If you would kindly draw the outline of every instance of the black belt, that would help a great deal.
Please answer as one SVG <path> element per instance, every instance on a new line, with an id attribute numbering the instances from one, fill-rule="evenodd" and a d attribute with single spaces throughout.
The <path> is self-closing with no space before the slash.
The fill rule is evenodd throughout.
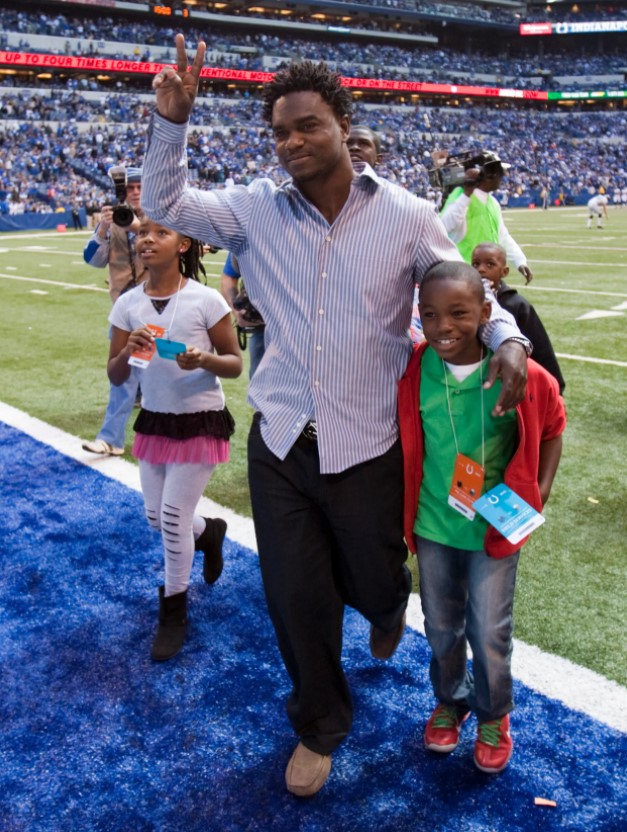
<path id="1" fill-rule="evenodd" d="M 317 426 L 316 421 L 310 420 L 305 426 L 301 434 L 304 438 L 312 442 L 317 442 Z"/>

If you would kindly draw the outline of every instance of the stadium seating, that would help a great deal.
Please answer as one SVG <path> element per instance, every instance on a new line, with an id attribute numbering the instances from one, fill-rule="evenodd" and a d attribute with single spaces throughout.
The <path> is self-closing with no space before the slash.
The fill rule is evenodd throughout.
<path id="1" fill-rule="evenodd" d="M 583 202 L 600 187 L 610 191 L 627 187 L 627 174 L 624 161 L 625 111 L 618 108 L 592 109 L 579 105 L 560 110 L 500 102 L 498 109 L 470 99 L 359 97 L 354 120 L 380 131 L 386 152 L 379 172 L 421 196 L 434 197 L 427 175 L 432 149 L 443 148 L 453 152 L 490 147 L 513 165 L 501 196 L 511 206 L 537 203 L 540 189 L 547 186 L 554 200 Z M 120 160 L 141 165 L 145 128 L 153 99 L 146 76 L 103 82 L 92 73 L 52 73 L 45 79 L 35 75 L 0 74 L 0 213 L 51 212 L 71 205 L 96 206 L 112 196 L 106 170 Z M 607 89 L 619 83 L 620 51 L 594 54 L 594 50 L 569 59 L 558 52 L 542 56 L 469 54 L 439 45 L 420 47 L 346 39 L 290 37 L 272 30 L 246 34 L 230 26 L 210 31 L 186 24 L 186 36 L 192 46 L 201 35 L 208 43 L 208 64 L 236 68 L 274 70 L 294 58 L 324 59 L 346 76 L 404 78 L 445 83 L 511 84 L 512 88 L 551 84 L 556 89 L 562 76 L 594 90 L 595 79 Z M 144 15 L 97 18 L 64 3 L 63 14 L 31 6 L 0 10 L 0 48 L 7 50 L 115 57 L 127 60 L 172 62 L 173 20 Z M 229 88 L 204 84 L 194 112 L 189 152 L 190 177 L 202 188 L 221 187 L 229 177 L 242 184 L 261 174 L 280 180 L 284 174 L 276 165 L 271 141 L 261 118 L 256 86 Z M 381 6 L 380 25 L 391 6 L 446 16 L 454 9 L 481 19 L 485 12 L 476 4 L 427 4 L 391 1 Z M 513 23 L 511 8 L 491 13 L 488 22 Z"/>

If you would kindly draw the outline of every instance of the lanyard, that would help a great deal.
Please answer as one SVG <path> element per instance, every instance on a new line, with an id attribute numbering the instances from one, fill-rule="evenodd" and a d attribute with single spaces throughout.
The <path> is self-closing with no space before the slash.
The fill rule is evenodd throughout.
<path id="1" fill-rule="evenodd" d="M 170 338 L 171 330 L 177 310 L 181 289 L 181 287 L 183 276 L 181 272 L 180 276 L 178 289 L 177 289 L 175 302 L 173 311 L 169 326 L 165 332 L 165 337 L 169 339 Z"/>
<path id="2" fill-rule="evenodd" d="M 484 360 L 482 354 L 479 366 L 480 380 L 481 423 L 481 466 L 485 471 L 485 431 L 484 408 L 483 373 L 483 364 Z M 449 387 L 447 377 L 447 370 L 443 359 L 441 359 L 443 368 L 446 391 L 447 404 L 450 420 L 457 455 L 459 456 L 459 449 L 453 416 L 451 411 Z"/>
<path id="3" fill-rule="evenodd" d="M 163 330 L 163 337 L 169 340 L 171 330 L 175 317 L 177 311 L 180 294 L 183 276 L 184 275 L 180 274 L 178 289 L 177 288 L 174 307 L 170 321 L 169 326 Z M 144 327 L 149 325 L 142 321 Z M 166 303 L 170 300 L 171 296 L 170 297 Z M 145 293 L 145 286 L 144 288 L 144 295 Z"/>

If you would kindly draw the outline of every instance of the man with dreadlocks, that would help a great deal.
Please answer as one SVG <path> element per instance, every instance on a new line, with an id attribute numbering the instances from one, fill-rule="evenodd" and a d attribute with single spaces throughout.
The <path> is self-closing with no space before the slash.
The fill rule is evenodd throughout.
<path id="1" fill-rule="evenodd" d="M 177 68 L 167 67 L 154 78 L 158 108 L 151 121 L 144 170 L 143 208 L 150 217 L 234 253 L 247 280 L 247 292 L 266 323 L 266 353 L 249 386 L 249 400 L 255 410 L 248 446 L 251 498 L 264 588 L 280 651 L 293 685 L 286 708 L 299 741 L 286 769 L 286 788 L 297 796 L 311 796 L 322 788 L 331 770 L 331 755 L 349 733 L 353 715 L 351 695 L 341 663 L 342 629 L 345 604 L 354 607 L 370 621 L 370 650 L 375 659 L 391 658 L 402 635 L 411 583 L 402 531 L 403 468 L 396 413 L 397 384 L 412 352 L 408 331 L 415 282 L 436 262 L 461 259 L 429 203 L 378 177 L 366 162 L 352 164 L 347 145 L 352 105 L 350 92 L 326 66 L 305 61 L 277 74 L 264 91 L 264 118 L 271 124 L 279 160 L 291 178 L 278 187 L 265 178 L 248 185 L 203 192 L 187 187 L 184 159 L 187 126 L 206 49 L 201 42 L 189 71 L 183 35 L 176 36 Z M 489 385 L 502 373 L 503 391 L 496 408 L 499 413 L 514 406 L 523 394 L 527 362 L 523 345 L 504 341 L 522 336 L 499 308 L 482 333 L 497 354 L 488 374 Z"/>

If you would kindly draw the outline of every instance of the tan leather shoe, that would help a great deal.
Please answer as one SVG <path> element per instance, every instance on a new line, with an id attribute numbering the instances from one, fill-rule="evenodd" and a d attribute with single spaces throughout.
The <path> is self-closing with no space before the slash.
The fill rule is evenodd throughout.
<path id="1" fill-rule="evenodd" d="M 388 632 L 371 625 L 370 636 L 370 649 L 373 657 L 381 660 L 385 660 L 391 658 L 400 642 L 405 628 L 406 620 L 406 614 L 404 614 L 401 620 L 395 629 Z"/>
<path id="2" fill-rule="evenodd" d="M 324 785 L 329 775 L 331 768 L 331 756 L 319 754 L 309 749 L 299 742 L 289 761 L 286 771 L 285 778 L 288 791 L 297 796 L 308 797 L 317 793 Z"/>

